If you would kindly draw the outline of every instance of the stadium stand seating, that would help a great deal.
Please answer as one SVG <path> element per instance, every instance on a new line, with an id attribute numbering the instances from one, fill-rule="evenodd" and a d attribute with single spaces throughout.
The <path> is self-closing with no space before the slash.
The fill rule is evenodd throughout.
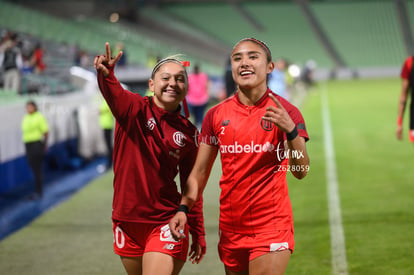
<path id="1" fill-rule="evenodd" d="M 325 2 L 311 2 L 311 6 L 315 14 L 322 24 L 321 24 L 347 65 L 352 68 L 361 67 L 376 67 L 399 66 L 405 55 L 405 49 L 398 24 L 398 19 L 394 10 L 394 5 L 392 1 L 329 1 Z"/>
<path id="2" fill-rule="evenodd" d="M 321 67 L 332 66 L 331 62 L 313 35 L 307 23 L 304 19 L 297 6 L 292 3 L 281 3 L 267 2 L 249 3 L 244 3 L 244 8 L 248 10 L 264 27 L 263 31 L 258 31 L 251 25 L 244 21 L 232 6 L 227 4 L 197 4 L 175 5 L 164 9 L 206 32 L 216 36 L 221 40 L 230 45 L 234 45 L 237 41 L 245 37 L 254 37 L 266 41 L 272 52 L 275 57 L 287 57 L 290 61 L 304 64 L 309 59 L 315 59 Z M 211 14 L 215 15 L 212 21 Z"/>
<path id="3" fill-rule="evenodd" d="M 259 2 L 242 2 L 243 6 L 257 22 L 263 26 L 263 30 L 258 30 L 251 24 L 228 2 L 167 4 L 161 5 L 159 9 L 145 6 L 141 11 L 142 17 L 156 18 L 173 29 L 205 41 L 213 37 L 230 49 L 234 43 L 244 37 L 254 36 L 267 42 L 275 57 L 283 56 L 296 63 L 303 64 L 310 59 L 315 60 L 319 68 L 333 68 L 334 64 L 313 32 L 296 3 L 287 1 L 273 2 L 261 1 Z M 398 66 L 406 54 L 393 1 L 362 1 L 309 1 L 310 7 L 325 32 L 347 65 L 352 68 Z M 78 45 L 92 52 L 101 51 L 103 43 L 108 40 L 112 43 L 122 41 L 131 49 L 129 53 L 131 61 L 143 64 L 149 50 L 165 55 L 172 52 L 182 52 L 175 47 L 163 44 L 141 33 L 131 25 L 110 23 L 101 19 L 89 18 L 73 21 L 65 20 L 4 2 L 5 9 L 0 12 L 0 24 L 7 27 L 13 26 L 22 32 L 30 32 L 37 36 Z M 208 71 L 217 73 L 220 69 L 207 63 Z M 409 8 L 408 12 L 413 26 L 413 9 Z M 202 61 L 199 57 L 188 55 L 195 62 Z M 414 1 L 408 0 L 407 5 L 412 7 Z"/>
<path id="4" fill-rule="evenodd" d="M 188 4 L 165 6 L 164 10 L 196 26 L 203 31 L 216 36 L 227 43 L 232 44 L 244 37 L 254 36 L 267 41 L 272 51 L 275 56 L 284 56 L 294 62 L 304 64 L 306 60 L 314 59 L 320 68 L 330 68 L 335 67 L 317 39 L 295 3 L 291 2 L 245 2 L 244 6 L 264 27 L 263 31 L 256 30 L 245 21 L 241 20 L 240 15 L 228 4 L 219 3 L 205 4 Z M 405 55 L 405 50 L 393 1 L 309 1 L 313 12 L 328 36 L 349 67 L 354 68 L 399 66 Z M 412 8 L 408 10 L 413 23 Z M 411 7 L 413 7 L 413 0 L 407 3 Z M 237 22 L 238 26 L 235 28 L 232 22 Z M 211 14 L 215 15 L 212 21 Z"/>
<path id="5" fill-rule="evenodd" d="M 146 65 L 147 55 L 149 50 L 157 53 L 161 56 L 166 56 L 175 53 L 181 53 L 181 51 L 169 45 L 163 44 L 158 41 L 145 36 L 126 24 L 114 24 L 107 21 L 91 18 L 84 18 L 77 20 L 67 20 L 59 18 L 34 10 L 6 2 L 2 2 L 2 9 L 0 9 L 0 26 L 14 30 L 23 33 L 28 33 L 45 40 L 50 40 L 71 45 L 76 45 L 92 53 L 102 53 L 104 42 L 109 42 L 112 46 L 121 40 L 130 50 L 128 52 L 128 58 L 131 63 Z M 183 52 L 193 62 L 204 62 L 206 70 L 213 73 L 220 70 L 217 65 L 211 64 L 207 61 Z"/>
<path id="6" fill-rule="evenodd" d="M 407 8 L 408 17 L 410 18 L 410 22 L 411 30 L 414 30 L 414 0 L 408 0 L 407 3 L 408 10 Z"/>

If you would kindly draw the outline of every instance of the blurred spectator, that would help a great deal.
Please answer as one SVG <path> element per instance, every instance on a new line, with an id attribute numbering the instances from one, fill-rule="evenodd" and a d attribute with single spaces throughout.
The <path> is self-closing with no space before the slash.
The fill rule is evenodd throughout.
<path id="1" fill-rule="evenodd" d="M 123 66 L 127 65 L 127 54 L 125 50 L 124 44 L 122 42 L 118 42 L 115 47 L 115 48 L 113 52 L 118 52 L 122 51 L 123 53 L 117 64 L 119 66 Z"/>
<path id="2" fill-rule="evenodd" d="M 231 60 L 232 59 L 228 58 L 227 63 L 225 68 L 225 72 L 224 77 L 225 81 L 226 93 L 227 97 L 232 96 L 236 90 L 236 85 L 233 79 L 231 65 Z"/>
<path id="3" fill-rule="evenodd" d="M 81 49 L 78 44 L 73 45 L 74 63 L 75 66 L 79 66 L 85 68 L 92 66 L 92 62 L 86 50 Z"/>
<path id="4" fill-rule="evenodd" d="M 7 35 L 0 47 L 0 63 L 3 71 L 4 85 L 4 89 L 9 91 L 18 92 L 20 87 L 21 78 L 21 74 L 20 70 L 23 65 L 23 61 L 21 51 L 17 46 L 17 34 L 12 33 Z"/>
<path id="5" fill-rule="evenodd" d="M 40 74 L 41 73 L 45 70 L 46 66 L 43 59 L 44 54 L 44 50 L 40 42 L 37 42 L 33 51 L 30 61 L 31 67 L 33 68 L 33 72 L 36 74 Z"/>
<path id="6" fill-rule="evenodd" d="M 33 101 L 28 101 L 26 105 L 26 109 L 27 113 L 24 117 L 22 121 L 21 127 L 23 136 L 22 137 L 23 141 L 25 145 L 26 157 L 35 179 L 36 193 L 37 197 L 42 197 L 43 193 L 43 162 L 44 158 L 47 148 L 48 128 L 48 124 L 44 116 L 38 110 L 36 103 Z"/>
<path id="7" fill-rule="evenodd" d="M 79 66 L 84 68 L 88 68 L 88 67 L 92 66 L 92 62 L 88 54 L 85 50 L 81 50 L 79 54 Z"/>
<path id="8" fill-rule="evenodd" d="M 152 49 L 148 50 L 147 55 L 147 67 L 152 69 L 161 58 L 153 53 Z"/>
<path id="9" fill-rule="evenodd" d="M 187 97 L 186 97 L 190 112 L 194 117 L 195 122 L 194 123 L 198 129 L 201 129 L 202 122 L 204 117 L 205 110 L 208 104 L 209 98 L 209 81 L 207 73 L 200 72 L 200 68 L 198 64 L 195 64 L 193 72 L 188 75 L 188 80 L 189 84 Z"/>
<path id="10" fill-rule="evenodd" d="M 314 79 L 314 71 L 316 68 L 316 62 L 313 60 L 308 60 L 305 64 L 304 68 L 302 70 L 301 75 L 300 77 L 302 82 L 305 84 L 306 88 L 308 88 L 314 85 L 315 84 Z"/>
<path id="11" fill-rule="evenodd" d="M 268 79 L 268 86 L 272 91 L 288 100 L 289 97 L 287 87 L 287 73 L 286 75 L 287 64 L 286 60 L 282 58 L 280 58 L 275 61 L 275 67 L 273 71 L 269 74 Z"/>
<path id="12" fill-rule="evenodd" d="M 99 123 L 103 131 L 106 146 L 107 152 L 107 163 L 106 168 L 109 169 L 112 167 L 113 151 L 112 142 L 113 134 L 114 122 L 114 118 L 110 109 L 109 106 L 105 100 L 103 100 L 100 107 Z"/>
<path id="13" fill-rule="evenodd" d="M 81 51 L 80 46 L 77 44 L 73 44 L 72 49 L 71 47 L 71 51 L 73 58 L 73 62 L 75 66 L 79 66 L 80 65 L 80 61 Z"/>

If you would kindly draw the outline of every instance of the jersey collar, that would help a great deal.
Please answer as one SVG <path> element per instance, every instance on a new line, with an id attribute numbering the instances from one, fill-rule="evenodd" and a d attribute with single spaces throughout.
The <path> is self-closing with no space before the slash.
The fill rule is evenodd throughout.
<path id="1" fill-rule="evenodd" d="M 267 95 L 271 92 L 272 92 L 268 87 L 267 90 L 261 98 L 252 106 L 248 106 L 244 104 L 240 101 L 239 95 L 240 91 L 237 91 L 237 92 L 234 97 L 236 101 L 238 104 L 239 105 L 245 108 L 248 107 L 261 107 L 266 103 L 269 96 Z"/>
<path id="2" fill-rule="evenodd" d="M 150 104 L 151 108 L 157 116 L 162 117 L 167 117 L 171 116 L 176 117 L 174 116 L 179 116 L 181 111 L 181 105 L 179 105 L 179 107 L 176 111 L 172 112 L 167 111 L 161 108 L 155 104 L 153 97 L 149 97 Z"/>

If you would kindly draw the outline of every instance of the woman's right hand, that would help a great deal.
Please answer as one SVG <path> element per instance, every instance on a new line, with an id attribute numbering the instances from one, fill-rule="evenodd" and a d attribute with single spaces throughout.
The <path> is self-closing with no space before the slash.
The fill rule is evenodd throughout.
<path id="1" fill-rule="evenodd" d="M 403 131 L 402 126 L 397 126 L 396 135 L 396 136 L 398 140 L 402 140 L 403 138 Z"/>
<path id="2" fill-rule="evenodd" d="M 179 240 L 185 238 L 184 229 L 185 225 L 187 222 L 187 217 L 185 213 L 180 211 L 175 214 L 175 216 L 170 220 L 169 225 L 170 231 L 172 235 L 175 240 Z"/>
<path id="3" fill-rule="evenodd" d="M 111 52 L 110 47 L 108 42 L 105 43 L 106 50 L 106 54 L 104 55 L 100 55 L 95 57 L 94 61 L 94 65 L 96 70 L 102 72 L 103 76 L 106 77 L 108 76 L 110 72 L 109 68 L 114 66 L 118 62 L 121 57 L 123 53 L 121 50 L 114 58 L 111 56 Z"/>

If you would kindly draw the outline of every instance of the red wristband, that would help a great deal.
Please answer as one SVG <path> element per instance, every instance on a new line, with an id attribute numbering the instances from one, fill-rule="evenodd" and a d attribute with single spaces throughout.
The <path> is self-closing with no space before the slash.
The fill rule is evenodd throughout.
<path id="1" fill-rule="evenodd" d="M 400 126 L 402 126 L 402 117 L 398 117 L 397 121 L 397 125 Z"/>

